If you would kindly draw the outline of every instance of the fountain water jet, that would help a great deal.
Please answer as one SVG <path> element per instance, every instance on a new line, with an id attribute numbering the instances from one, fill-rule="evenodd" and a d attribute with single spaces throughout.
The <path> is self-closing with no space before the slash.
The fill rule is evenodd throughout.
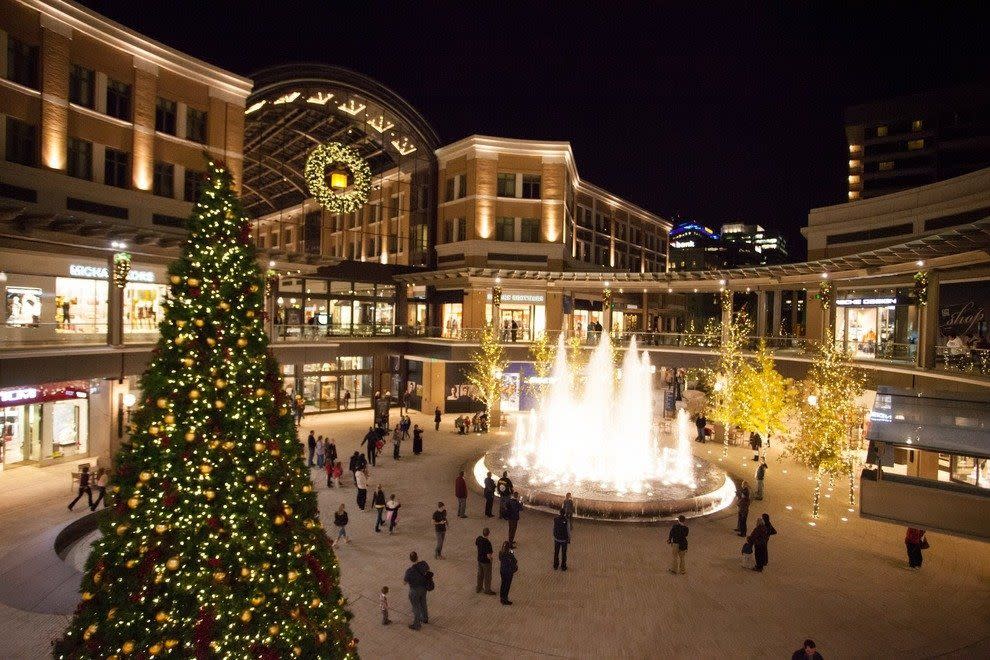
<path id="1" fill-rule="evenodd" d="M 634 519 L 658 519 L 682 513 L 701 516 L 729 505 L 735 490 L 723 471 L 694 456 L 691 450 L 691 425 L 686 411 L 679 410 L 675 425 L 663 434 L 653 412 L 653 369 L 646 352 L 640 353 L 634 336 L 617 371 L 613 365 L 613 350 L 608 334 L 604 334 L 582 370 L 569 362 L 563 336 L 559 340 L 548 389 L 539 409 L 517 416 L 513 442 L 488 453 L 475 467 L 475 475 L 480 483 L 489 469 L 496 475 L 507 469 L 527 506 L 556 509 L 567 492 L 572 492 L 579 514 L 599 518 Z"/>

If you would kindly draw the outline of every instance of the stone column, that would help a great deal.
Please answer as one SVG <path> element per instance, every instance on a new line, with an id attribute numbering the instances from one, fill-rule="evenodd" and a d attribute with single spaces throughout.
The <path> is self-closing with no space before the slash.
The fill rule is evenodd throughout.
<path id="1" fill-rule="evenodd" d="M 798 302 L 800 294 L 799 290 L 791 290 L 791 334 L 794 335 L 796 326 L 798 322 Z M 811 310 L 806 305 L 806 319 L 805 336 L 812 338 L 818 338 L 822 337 L 821 328 L 818 328 L 818 334 L 813 336 L 811 329 Z"/>
<path id="2" fill-rule="evenodd" d="M 408 313 L 408 291 L 409 285 L 403 282 L 396 283 L 396 298 L 395 302 L 393 323 L 396 333 L 404 333 L 409 324 Z"/>
<path id="3" fill-rule="evenodd" d="M 721 338 L 723 343 L 728 341 L 729 331 L 732 321 L 732 306 L 731 302 L 732 298 L 732 292 L 728 293 L 729 304 L 722 303 L 722 295 L 721 291 L 718 295 L 719 296 L 721 311 Z"/>
<path id="4" fill-rule="evenodd" d="M 940 278 L 938 272 L 929 272 L 928 281 L 928 297 L 927 304 L 919 309 L 919 331 L 916 362 L 919 367 L 930 369 L 935 366 L 935 351 L 938 339 L 939 320 L 938 315 L 939 306 Z"/>
<path id="5" fill-rule="evenodd" d="M 69 26 L 42 13 L 41 76 L 41 152 L 43 165 L 51 169 L 65 171 L 67 164 L 69 73 L 72 30 Z"/>
<path id="6" fill-rule="evenodd" d="M 116 286 L 113 280 L 114 267 L 113 252 L 108 256 L 108 303 L 107 326 L 107 344 L 113 346 L 123 346 L 123 321 L 124 299 L 124 288 Z"/>
<path id="7" fill-rule="evenodd" d="M 775 290 L 773 293 L 773 305 L 771 319 L 771 335 L 776 336 L 780 336 L 782 333 L 782 305 L 783 291 L 779 290 Z"/>
<path id="8" fill-rule="evenodd" d="M 612 290 L 607 287 L 603 291 L 602 297 L 603 303 L 603 319 L 602 324 L 604 333 L 611 335 L 612 329 Z"/>
<path id="9" fill-rule="evenodd" d="M 157 66 L 135 56 L 134 61 L 134 77 L 132 97 L 133 109 L 132 185 L 135 189 L 149 191 L 152 187 L 154 157 L 155 117 L 157 94 Z"/>
<path id="10" fill-rule="evenodd" d="M 761 290 L 756 292 L 757 317 L 756 322 L 756 333 L 758 337 L 762 337 L 766 336 L 767 314 L 767 292 Z"/>

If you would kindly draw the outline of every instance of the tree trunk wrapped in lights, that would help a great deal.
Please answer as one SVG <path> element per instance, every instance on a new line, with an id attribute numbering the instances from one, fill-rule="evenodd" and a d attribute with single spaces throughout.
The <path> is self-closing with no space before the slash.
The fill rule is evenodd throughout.
<path id="1" fill-rule="evenodd" d="M 851 441 L 850 426 L 862 418 L 863 410 L 858 401 L 864 386 L 863 376 L 850 362 L 846 353 L 836 347 L 830 332 L 826 332 L 825 337 L 818 347 L 818 354 L 804 382 L 806 398 L 798 403 L 799 429 L 788 439 L 788 454 L 811 469 L 816 474 L 813 504 L 813 517 L 819 517 L 822 478 L 826 475 L 832 477 L 846 473 L 850 468 Z"/>
<path id="2" fill-rule="evenodd" d="M 739 383 L 745 359 L 742 353 L 751 326 L 745 313 L 740 312 L 734 315 L 726 327 L 722 329 L 717 361 L 714 368 L 708 370 L 706 374 L 710 390 L 707 417 L 712 420 L 723 425 L 724 429 L 722 458 L 727 457 L 730 430 L 739 425 L 741 420 L 740 414 Z"/>
<path id="3" fill-rule="evenodd" d="M 497 417 L 499 404 L 501 399 L 503 373 L 507 365 L 503 348 L 500 338 L 500 330 L 494 322 L 485 325 L 482 330 L 478 352 L 474 354 L 471 366 L 466 375 L 467 380 L 474 388 L 473 396 L 484 405 L 492 425 L 500 425 Z"/>
<path id="4" fill-rule="evenodd" d="M 82 600 L 63 638 L 55 642 L 54 655 L 59 658 L 191 657 L 204 658 L 323 658 L 356 657 L 356 648 L 339 586 L 338 565 L 322 525 L 309 473 L 304 464 L 289 403 L 263 329 L 263 275 L 257 264 L 248 221 L 234 192 L 230 172 L 211 162 L 207 182 L 188 225 L 189 233 L 180 258 L 169 267 L 171 290 L 157 348 L 141 381 L 142 401 L 133 419 L 134 432 L 115 457 L 110 514 L 101 522 L 102 537 L 94 545 L 81 586 Z"/>

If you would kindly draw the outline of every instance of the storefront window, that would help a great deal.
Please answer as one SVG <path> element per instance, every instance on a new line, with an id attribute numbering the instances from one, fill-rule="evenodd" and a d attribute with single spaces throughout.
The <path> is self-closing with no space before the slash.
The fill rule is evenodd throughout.
<path id="1" fill-rule="evenodd" d="M 4 317 L 6 325 L 13 327 L 36 326 L 40 323 L 42 312 L 42 299 L 43 293 L 42 289 L 35 287 L 6 286 L 5 291 L 5 308 Z"/>
<path id="2" fill-rule="evenodd" d="M 915 305 L 897 304 L 903 297 L 892 291 L 884 294 L 873 293 L 861 295 L 854 293 L 847 293 L 839 296 L 836 302 L 835 339 L 837 346 L 859 359 L 913 359 L 917 343 L 917 309 Z"/>
<path id="3" fill-rule="evenodd" d="M 62 333 L 105 333 L 107 329 L 108 299 L 108 282 L 102 280 L 58 277 L 56 281 L 55 298 L 55 311 L 56 331 Z"/>
<path id="4" fill-rule="evenodd" d="M 156 332 L 159 321 L 163 318 L 164 310 L 163 305 L 169 289 L 164 285 L 140 283 L 128 283 L 124 291 L 124 333 Z"/>
<path id="5" fill-rule="evenodd" d="M 951 470 L 950 475 L 951 480 L 984 488 L 990 488 L 990 461 L 984 458 L 980 458 L 952 455 L 950 465 Z"/>
<path id="6" fill-rule="evenodd" d="M 40 462 L 72 456 L 85 455 L 88 449 L 88 395 L 86 383 L 81 380 L 28 387 L 0 390 L 0 448 L 2 463 L 11 464 L 27 461 Z"/>
<path id="7" fill-rule="evenodd" d="M 446 338 L 460 338 L 462 330 L 463 310 L 463 303 L 446 303 L 442 305 L 442 336 Z"/>
<path id="8" fill-rule="evenodd" d="M 56 401 L 52 405 L 52 423 L 53 437 L 52 457 L 56 458 L 66 456 L 85 454 L 87 449 L 88 433 L 87 415 L 88 409 L 87 400 Z"/>
<path id="9" fill-rule="evenodd" d="M 3 463 L 8 464 L 18 463 L 28 460 L 37 460 L 41 453 L 41 434 L 40 430 L 41 414 L 41 404 L 34 404 L 0 408 L 0 430 L 3 445 L 0 449 Z"/>

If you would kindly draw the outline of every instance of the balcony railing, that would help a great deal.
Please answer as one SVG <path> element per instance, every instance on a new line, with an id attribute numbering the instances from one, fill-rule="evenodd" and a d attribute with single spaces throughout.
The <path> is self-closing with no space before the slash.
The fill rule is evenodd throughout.
<path id="1" fill-rule="evenodd" d="M 936 366 L 947 370 L 983 376 L 990 376 L 990 349 L 960 348 L 951 348 L 944 346 L 938 346 L 935 350 L 935 360 Z"/>

